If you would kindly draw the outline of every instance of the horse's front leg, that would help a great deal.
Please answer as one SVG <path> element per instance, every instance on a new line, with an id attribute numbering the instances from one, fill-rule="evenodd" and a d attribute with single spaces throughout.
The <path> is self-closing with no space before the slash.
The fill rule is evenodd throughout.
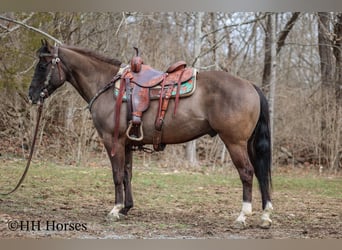
<path id="1" fill-rule="evenodd" d="M 132 177 L 132 159 L 133 153 L 131 147 L 132 146 L 126 145 L 125 150 L 125 158 L 124 177 L 123 181 L 124 187 L 125 198 L 124 207 L 120 211 L 121 214 L 127 215 L 128 211 L 133 207 L 133 200 L 131 183 Z"/>
<path id="2" fill-rule="evenodd" d="M 111 163 L 115 190 L 115 199 L 114 206 L 110 213 L 108 214 L 108 218 L 116 220 L 120 219 L 125 215 L 121 212 L 124 207 L 124 201 L 123 184 L 124 180 L 125 156 L 125 146 L 119 143 L 116 146 L 116 153 L 114 157 L 111 156 L 111 146 L 106 146 L 106 149 L 110 159 Z"/>

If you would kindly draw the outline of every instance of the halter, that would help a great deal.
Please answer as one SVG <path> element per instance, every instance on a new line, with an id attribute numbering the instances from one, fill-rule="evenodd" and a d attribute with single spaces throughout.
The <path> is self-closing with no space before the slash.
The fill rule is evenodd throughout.
<path id="1" fill-rule="evenodd" d="M 51 66 L 48 74 L 45 81 L 44 82 L 44 88 L 40 94 L 41 98 L 45 98 L 48 97 L 48 92 L 46 87 L 49 85 L 49 82 L 51 79 L 52 74 L 56 66 L 57 66 L 60 80 L 62 81 L 61 70 L 61 66 L 60 64 L 61 60 L 58 56 L 58 47 L 54 45 L 54 49 L 53 53 L 43 53 L 39 54 L 39 57 L 52 57 L 51 61 L 47 63 L 50 64 L 50 63 L 52 64 Z"/>

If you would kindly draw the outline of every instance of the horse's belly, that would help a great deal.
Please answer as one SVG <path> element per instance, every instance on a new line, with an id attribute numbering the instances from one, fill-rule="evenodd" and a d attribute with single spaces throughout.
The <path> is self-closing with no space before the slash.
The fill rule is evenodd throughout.
<path id="1" fill-rule="evenodd" d="M 185 120 L 179 119 L 174 119 L 174 121 L 168 121 L 166 120 L 163 126 L 162 131 L 162 143 L 169 144 L 174 144 L 186 142 L 197 138 L 202 136 L 206 134 L 210 134 L 212 136 L 216 134 L 211 128 L 206 120 L 201 120 L 201 121 L 194 119 L 189 118 Z M 144 143 L 149 144 L 153 144 L 153 137 L 155 133 L 155 127 L 144 127 Z"/>

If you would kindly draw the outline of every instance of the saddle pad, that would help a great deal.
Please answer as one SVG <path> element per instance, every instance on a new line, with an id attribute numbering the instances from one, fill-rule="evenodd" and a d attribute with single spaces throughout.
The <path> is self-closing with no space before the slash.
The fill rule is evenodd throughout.
<path id="1" fill-rule="evenodd" d="M 189 80 L 185 82 L 181 83 L 180 90 L 180 97 L 187 97 L 191 95 L 195 92 L 196 88 L 196 77 L 197 73 L 196 69 L 194 69 L 192 78 Z M 149 89 L 149 95 L 151 100 L 158 99 L 159 99 L 161 90 L 161 86 L 159 85 L 155 87 Z M 120 83 L 120 78 L 115 84 L 115 88 L 114 93 L 115 97 L 117 97 L 119 93 Z M 175 84 L 172 93 L 171 98 L 175 98 L 177 91 L 177 84 Z M 124 92 L 123 101 L 127 101 L 126 93 L 125 94 Z M 166 90 L 170 87 L 165 85 L 164 89 Z"/>

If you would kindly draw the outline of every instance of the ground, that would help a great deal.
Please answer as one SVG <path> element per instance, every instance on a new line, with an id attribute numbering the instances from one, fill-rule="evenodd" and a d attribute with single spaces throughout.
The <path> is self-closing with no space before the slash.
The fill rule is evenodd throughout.
<path id="1" fill-rule="evenodd" d="M 34 161 L 23 186 L 15 193 L 9 196 L 0 196 L 0 238 L 69 238 L 150 239 L 184 239 L 257 239 L 342 238 L 342 177 L 295 168 L 278 168 L 273 171 L 273 198 L 274 212 L 272 216 L 273 224 L 271 228 L 266 230 L 258 227 L 261 214 L 261 202 L 256 180 L 253 192 L 253 206 L 254 214 L 247 219 L 248 226 L 244 229 L 234 229 L 233 224 L 239 213 L 241 206 L 241 184 L 234 168 L 210 167 L 175 169 L 146 166 L 139 162 L 135 165 L 133 183 L 135 206 L 123 220 L 115 222 L 107 219 L 107 213 L 112 209 L 114 196 L 110 168 L 104 163 L 88 162 L 87 166 L 67 166 L 48 162 Z M 3 156 L 0 165 L 0 193 L 9 190 L 19 178 L 25 164 L 23 160 Z"/>

